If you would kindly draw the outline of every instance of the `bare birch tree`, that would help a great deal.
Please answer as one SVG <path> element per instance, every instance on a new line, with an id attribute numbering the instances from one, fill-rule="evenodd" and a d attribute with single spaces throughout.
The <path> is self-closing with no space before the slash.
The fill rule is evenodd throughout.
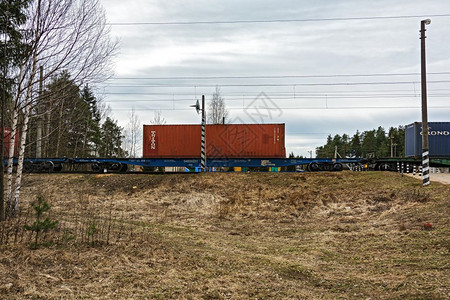
<path id="1" fill-rule="evenodd" d="M 213 124 L 220 124 L 225 123 L 228 121 L 229 113 L 226 108 L 225 105 L 225 101 L 221 94 L 220 88 L 217 85 L 209 103 L 208 119 L 208 123 Z"/>
<path id="2" fill-rule="evenodd" d="M 154 113 L 154 117 L 152 121 L 149 122 L 154 125 L 165 125 L 166 123 L 166 121 L 164 117 L 162 117 L 162 115 L 161 111 L 155 111 Z"/>
<path id="3" fill-rule="evenodd" d="M 104 12 L 100 6 L 98 0 L 33 0 L 27 12 L 28 20 L 24 26 L 24 31 L 28 33 L 24 42 L 31 47 L 15 71 L 16 83 L 14 101 L 14 108 L 12 112 L 12 134 L 7 172 L 6 214 L 12 217 L 18 209 L 23 167 L 25 145 L 32 109 L 39 99 L 38 95 L 39 77 L 37 73 L 39 66 L 44 66 L 44 80 L 64 70 L 69 70 L 73 83 L 80 85 L 86 82 L 95 83 L 105 80 L 110 72 L 110 60 L 114 54 L 118 44 L 110 40 Z M 18 131 L 20 135 L 17 171 L 14 178 L 13 174 L 13 167 L 14 145 Z M 19 115 L 24 120 L 19 131 Z"/>
<path id="4" fill-rule="evenodd" d="M 126 126 L 124 131 L 125 141 L 124 149 L 128 152 L 129 156 L 134 158 L 137 157 L 139 150 L 140 152 L 140 147 L 139 147 L 142 135 L 141 124 L 137 115 L 136 114 L 134 107 L 133 107 L 129 116 L 129 121 Z"/>

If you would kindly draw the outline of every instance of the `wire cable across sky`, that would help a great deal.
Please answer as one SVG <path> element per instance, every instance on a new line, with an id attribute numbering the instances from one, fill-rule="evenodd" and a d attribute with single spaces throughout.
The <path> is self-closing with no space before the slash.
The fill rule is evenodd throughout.
<path id="1" fill-rule="evenodd" d="M 261 23 L 283 23 L 306 22 L 315 22 L 338 21 L 372 20 L 406 19 L 417 18 L 429 18 L 446 17 L 450 17 L 450 14 L 433 14 L 431 15 L 409 15 L 387 16 L 373 16 L 353 17 L 331 18 L 316 18 L 294 19 L 282 19 L 260 20 L 231 20 L 221 21 L 217 20 L 211 21 L 183 21 L 161 22 L 116 22 L 106 23 L 106 25 L 115 26 L 130 26 L 153 25 L 201 25 L 224 24 L 238 24 Z"/>
<path id="2" fill-rule="evenodd" d="M 184 76 L 162 77 L 113 77 L 109 80 L 205 80 L 228 79 L 278 79 L 301 78 L 328 78 L 351 77 L 378 77 L 401 76 L 419 76 L 421 73 L 381 73 L 377 74 L 346 74 L 312 75 L 261 75 L 257 76 L 253 75 L 239 76 Z M 428 72 L 427 75 L 450 75 L 450 72 Z"/>

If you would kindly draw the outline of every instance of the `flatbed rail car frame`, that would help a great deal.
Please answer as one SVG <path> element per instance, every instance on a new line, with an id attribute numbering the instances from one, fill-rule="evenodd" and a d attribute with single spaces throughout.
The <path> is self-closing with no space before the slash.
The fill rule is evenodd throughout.
<path id="1" fill-rule="evenodd" d="M 24 168 L 26 172 L 59 172 L 66 168 L 62 166 L 86 165 L 90 164 L 92 171 L 101 172 L 126 172 L 130 165 L 145 167 L 180 167 L 193 168 L 200 167 L 200 158 L 24 158 Z M 360 164 L 363 159 L 357 158 L 345 158 L 341 159 L 323 158 L 245 158 L 212 158 L 207 160 L 207 167 L 282 167 L 300 165 L 305 165 L 307 171 L 342 171 L 345 164 Z M 14 159 L 14 164 L 17 164 L 17 159 Z"/>
<path id="2" fill-rule="evenodd" d="M 360 162 L 363 164 L 367 164 L 370 169 L 382 171 L 398 171 L 399 164 L 403 164 L 403 169 L 407 170 L 406 169 L 407 165 L 412 171 L 413 166 L 417 167 L 422 165 L 422 159 L 418 157 L 410 157 L 406 158 L 382 158 L 364 159 Z M 440 168 L 450 168 L 450 158 L 446 157 L 435 157 L 430 159 L 430 166 Z"/>
<path id="3" fill-rule="evenodd" d="M 410 167 L 421 165 L 422 161 L 418 158 L 373 158 L 369 159 L 361 158 L 282 158 L 212 158 L 207 160 L 207 167 L 283 167 L 299 165 L 303 165 L 307 171 L 342 171 L 345 163 L 350 166 L 354 165 L 365 166 L 361 169 L 368 169 L 384 171 L 398 171 L 398 164 L 403 164 Z M 126 172 L 130 165 L 145 167 L 177 167 L 196 168 L 200 167 L 200 158 L 24 158 L 24 168 L 25 172 L 57 172 L 70 170 L 72 167 L 82 165 L 90 165 L 92 171 L 97 172 Z M 430 158 L 430 166 L 450 168 L 450 158 Z M 17 164 L 17 159 L 14 159 L 14 164 Z M 6 165 L 7 160 L 3 161 Z"/>

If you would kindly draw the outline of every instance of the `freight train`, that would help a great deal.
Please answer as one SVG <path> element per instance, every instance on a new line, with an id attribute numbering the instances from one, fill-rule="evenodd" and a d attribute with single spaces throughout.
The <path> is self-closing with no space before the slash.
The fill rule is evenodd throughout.
<path id="1" fill-rule="evenodd" d="M 422 162 L 422 126 L 421 122 L 415 122 L 405 127 L 405 158 L 377 158 L 364 161 L 376 170 L 396 171 L 400 164 L 404 164 L 405 171 L 411 171 L 413 167 L 418 167 Z M 429 150 L 430 166 L 435 167 L 450 168 L 450 122 L 428 122 Z"/>
<path id="2" fill-rule="evenodd" d="M 340 171 L 344 169 L 344 165 L 351 166 L 358 166 L 359 169 L 388 170 L 392 171 L 397 170 L 399 165 L 403 163 L 405 171 L 421 164 L 421 148 L 420 123 L 415 123 L 406 126 L 406 158 L 326 158 L 322 159 L 314 158 L 286 158 L 285 139 L 285 124 L 228 124 L 206 125 L 206 166 L 210 169 L 219 169 L 225 167 L 245 167 L 274 168 L 303 165 L 306 171 Z M 26 158 L 24 163 L 25 171 L 36 172 L 56 172 L 73 169 L 73 166 L 88 165 L 94 172 L 126 172 L 131 164 L 143 168 L 152 167 L 182 167 L 192 169 L 200 167 L 201 145 L 201 125 L 143 125 L 143 158 Z M 450 122 L 429 123 L 430 129 L 430 166 L 439 167 L 450 167 Z"/>

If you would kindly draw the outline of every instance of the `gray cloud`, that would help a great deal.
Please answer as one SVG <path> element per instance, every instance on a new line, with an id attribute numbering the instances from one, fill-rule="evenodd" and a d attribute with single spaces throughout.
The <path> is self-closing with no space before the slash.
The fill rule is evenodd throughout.
<path id="1" fill-rule="evenodd" d="M 287 151 L 306 156 L 308 151 L 324 143 L 326 136 L 368 130 L 381 126 L 386 128 L 420 121 L 420 109 L 410 109 L 420 105 L 420 76 L 327 77 L 263 79 L 259 78 L 219 79 L 200 80 L 194 78 L 179 80 L 172 77 L 301 75 L 420 73 L 420 47 L 419 32 L 420 18 L 400 18 L 385 20 L 359 20 L 276 23 L 112 26 L 112 34 L 121 39 L 121 50 L 117 60 L 116 77 L 133 77 L 137 80 L 113 79 L 106 84 L 104 98 L 121 124 L 125 125 L 132 106 L 143 123 L 148 123 L 153 117 L 153 110 L 161 110 L 168 123 L 199 123 L 199 116 L 188 106 L 203 94 L 209 99 L 216 85 L 220 86 L 231 115 L 249 123 L 243 110 L 261 92 L 265 92 L 284 113 L 269 121 L 286 123 L 287 137 Z M 450 13 L 450 3 L 443 1 L 432 1 L 425 11 L 423 1 L 335 1 L 256 1 L 176 1 L 133 1 L 103 0 L 110 22 L 153 22 L 206 21 L 341 18 L 349 17 L 422 15 Z M 449 71 L 450 62 L 448 58 L 450 17 L 435 17 L 427 30 L 427 47 L 428 73 Z M 429 82 L 429 107 L 448 106 L 449 84 Z M 450 108 L 429 108 L 429 121 L 449 121 Z M 429 81 L 450 80 L 450 75 L 430 75 Z M 282 86 L 230 86 L 230 85 L 280 84 Z M 143 79 L 150 77 L 169 77 L 169 79 Z M 387 106 L 400 107 L 391 109 L 374 109 Z M 362 84 L 381 82 L 392 84 Z M 349 109 L 333 109 L 345 106 Z M 340 85 L 335 83 L 354 83 Z"/>

